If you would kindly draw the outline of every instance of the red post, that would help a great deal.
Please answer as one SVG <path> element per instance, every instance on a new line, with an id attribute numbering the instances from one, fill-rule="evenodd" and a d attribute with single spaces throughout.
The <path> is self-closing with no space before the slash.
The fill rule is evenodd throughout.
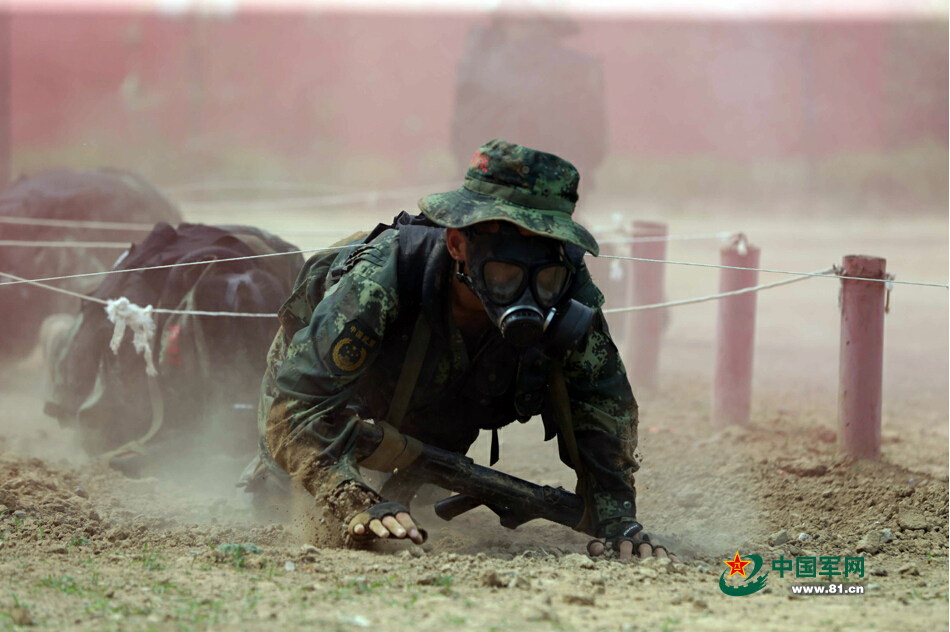
<path id="1" fill-rule="evenodd" d="M 632 281 L 633 270 L 630 261 L 606 258 L 606 256 L 630 256 L 629 243 L 624 239 L 630 235 L 621 227 L 617 217 L 618 224 L 609 228 L 601 227 L 594 233 L 600 245 L 600 257 L 589 257 L 584 260 L 594 281 L 605 297 L 604 309 L 624 308 L 632 305 Z M 618 347 L 623 348 L 629 336 L 628 329 L 629 314 L 623 312 L 606 314 L 611 335 Z"/>
<path id="2" fill-rule="evenodd" d="M 713 422 L 715 426 L 738 425 L 748 425 L 750 420 L 756 304 L 757 299 L 755 291 L 719 300 L 718 311 L 717 344 L 713 400 Z M 732 243 L 720 249 L 720 261 L 723 266 L 750 268 L 759 268 L 760 249 L 747 243 L 745 236 L 740 234 Z M 755 286 L 758 280 L 758 272 L 750 270 L 725 269 L 721 270 L 719 289 L 720 293 L 733 291 Z"/>
<path id="3" fill-rule="evenodd" d="M 839 374 L 839 445 L 848 453 L 858 458 L 880 459 L 884 324 L 885 308 L 885 283 L 843 279 L 841 294 L 841 328 Z M 886 259 L 861 255 L 848 255 L 843 258 L 843 276 L 876 279 L 885 279 Z"/>
<path id="4" fill-rule="evenodd" d="M 632 347 L 631 364 L 628 368 L 635 389 L 639 387 L 652 388 L 656 386 L 662 335 L 667 316 L 664 308 L 632 312 L 626 329 L 629 334 L 624 346 Z M 635 261 L 631 278 L 633 305 L 638 306 L 665 302 L 664 282 L 665 264 Z M 634 221 L 633 238 L 646 240 L 631 243 L 631 256 L 639 258 L 662 260 L 666 258 L 668 227 L 665 223 Z"/>

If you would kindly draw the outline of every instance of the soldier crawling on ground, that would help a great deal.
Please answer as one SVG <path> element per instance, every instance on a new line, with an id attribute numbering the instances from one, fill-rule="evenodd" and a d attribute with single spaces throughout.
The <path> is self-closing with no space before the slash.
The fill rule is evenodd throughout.
<path id="1" fill-rule="evenodd" d="M 268 347 L 278 326 L 273 318 L 156 313 L 152 348 L 156 375 L 147 375 L 145 362 L 130 342 L 131 330 L 115 352 L 109 348 L 114 328 L 100 302 L 84 301 L 78 314 L 50 317 L 43 326 L 44 352 L 48 363 L 50 387 L 43 410 L 67 428 L 75 428 L 86 453 L 131 476 L 157 474 L 186 476 L 181 466 L 185 463 L 193 481 L 196 467 L 209 470 L 235 462 L 234 477 L 255 449 L 254 410 Z M 161 221 L 144 240 L 124 252 L 112 269 L 131 272 L 107 275 L 91 295 L 101 300 L 125 298 L 137 305 L 188 312 L 273 313 L 288 296 L 304 258 L 299 254 L 254 258 L 255 254 L 294 253 L 298 248 L 264 231 L 246 226 L 216 226 L 181 223 L 177 229 Z"/>
<path id="2" fill-rule="evenodd" d="M 585 503 L 583 530 L 598 535 L 587 548 L 595 556 L 612 549 L 623 559 L 632 555 L 666 557 L 667 551 L 649 538 L 637 521 L 633 472 L 637 471 L 637 404 L 600 308 L 604 300 L 583 263 L 584 251 L 597 255 L 598 245 L 589 232 L 572 220 L 580 177 L 573 165 L 557 156 L 495 139 L 476 151 L 461 189 L 420 199 L 421 216 L 400 215 L 392 226 L 378 226 L 357 248 L 310 259 L 301 271 L 292 294 L 279 311 L 281 326 L 270 351 L 259 411 L 260 453 L 243 480 L 260 508 L 287 504 L 291 481 L 301 484 L 329 514 L 349 543 L 392 537 L 422 543 L 427 535 L 410 515 L 408 505 L 420 483 L 409 481 L 386 499 L 364 482 L 359 469 L 394 471 L 413 439 L 464 455 L 482 429 L 493 431 L 492 464 L 498 457 L 497 429 L 541 414 L 547 438 L 557 436 L 560 458 L 578 474 L 577 489 Z M 384 426 L 383 439 L 370 446 L 357 432 L 360 418 Z M 590 323 L 586 330 L 562 326 L 567 321 Z"/>

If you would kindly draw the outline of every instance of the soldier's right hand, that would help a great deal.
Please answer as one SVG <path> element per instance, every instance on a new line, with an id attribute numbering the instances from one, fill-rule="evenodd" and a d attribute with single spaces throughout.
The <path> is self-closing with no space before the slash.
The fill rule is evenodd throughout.
<path id="1" fill-rule="evenodd" d="M 385 501 L 376 504 L 365 511 L 353 517 L 350 522 L 348 528 L 349 533 L 355 540 L 362 541 L 377 537 L 382 539 L 393 537 L 399 539 L 408 538 L 416 544 L 423 544 L 427 537 L 426 531 L 415 523 L 406 507 L 396 502 Z"/>

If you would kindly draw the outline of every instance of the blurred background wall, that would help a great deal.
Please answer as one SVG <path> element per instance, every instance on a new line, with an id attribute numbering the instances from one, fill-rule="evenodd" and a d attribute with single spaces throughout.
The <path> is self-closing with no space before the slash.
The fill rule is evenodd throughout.
<path id="1" fill-rule="evenodd" d="M 400 186 L 453 179 L 462 167 L 450 148 L 458 69 L 472 31 L 492 20 L 489 14 L 319 11 L 271 13 L 236 11 L 226 14 L 163 14 L 157 11 L 55 12 L 16 8 L 9 23 L 10 124 L 14 174 L 56 165 L 82 166 L 108 164 L 133 168 L 162 185 L 217 177 L 288 178 L 354 187 Z M 597 59 L 602 67 L 607 143 L 605 157 L 594 167 L 599 194 L 634 192 L 645 197 L 817 194 L 895 198 L 945 213 L 947 200 L 948 81 L 947 18 L 671 18 L 632 16 L 572 16 L 574 27 L 560 45 Z M 571 160 L 570 148 L 559 150 Z"/>

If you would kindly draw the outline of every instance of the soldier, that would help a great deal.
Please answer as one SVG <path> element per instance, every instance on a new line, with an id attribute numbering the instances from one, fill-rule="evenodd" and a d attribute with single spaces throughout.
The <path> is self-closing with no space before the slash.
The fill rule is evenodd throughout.
<path id="1" fill-rule="evenodd" d="M 85 300 L 74 319 L 46 322 L 44 353 L 48 361 L 50 388 L 43 410 L 66 427 L 75 428 L 86 453 L 131 476 L 175 472 L 182 461 L 207 462 L 209 458 L 228 454 L 240 468 L 255 448 L 254 413 L 260 377 L 277 325 L 273 318 L 156 313 L 155 332 L 151 343 L 156 375 L 147 375 L 145 362 L 129 339 L 133 334 L 128 329 L 116 352 L 109 348 L 115 331 L 101 304 Z M 113 267 L 130 273 L 106 275 L 92 296 L 101 299 L 125 298 L 133 303 L 184 312 L 274 313 L 288 296 L 304 258 L 299 254 L 243 259 L 239 258 L 295 252 L 297 247 L 255 227 L 181 224 L 176 228 L 160 222 L 144 240 L 132 246 Z M 225 259 L 208 265 L 185 265 Z M 216 453 L 208 455 L 207 444 L 212 444 Z"/>
<path id="2" fill-rule="evenodd" d="M 152 224 L 162 221 L 176 224 L 182 220 L 177 206 L 142 178 L 132 173 L 111 169 L 80 171 L 59 169 L 39 173 L 29 177 L 22 176 L 0 192 L 0 217 L 36 221 L 65 220 L 90 222 L 92 227 L 75 229 L 53 226 L 0 223 L 0 240 L 41 241 L 126 242 L 141 237 L 141 231 L 98 230 L 94 222 L 111 222 Z M 43 319 L 50 314 L 72 310 L 73 299 L 24 284 L 4 289 L 0 309 L 0 361 L 19 359 L 35 346 Z M 69 275 L 108 270 L 116 258 L 116 250 L 78 247 L 56 248 L 8 247 L 0 248 L 0 271 L 33 278 Z M 61 287 L 85 294 L 94 290 L 99 281 L 95 276 L 61 282 Z"/>
<path id="3" fill-rule="evenodd" d="M 526 7 L 512 6 L 494 11 L 487 24 L 474 24 L 468 32 L 457 70 L 455 104 L 450 133 L 450 146 L 460 169 L 464 169 L 473 147 L 488 137 L 504 137 L 532 147 L 544 147 L 562 156 L 569 150 L 574 165 L 584 174 L 581 193 L 587 196 L 591 190 L 595 171 L 602 164 L 608 149 L 604 72 L 601 60 L 565 44 L 565 40 L 581 32 L 580 26 L 567 16 L 546 13 Z"/>
<path id="4" fill-rule="evenodd" d="M 422 544 L 426 535 L 411 516 L 407 505 L 416 488 L 383 495 L 366 484 L 358 468 L 393 470 L 410 438 L 464 454 L 482 429 L 493 430 L 492 463 L 497 459 L 497 428 L 541 414 L 548 439 L 557 435 L 561 459 L 578 473 L 577 491 L 585 499 L 587 530 L 600 536 L 587 549 L 596 556 L 613 547 L 621 558 L 667 554 L 662 546 L 653 546 L 637 521 L 633 472 L 637 471 L 637 404 L 600 309 L 604 299 L 583 264 L 584 251 L 597 254 L 599 246 L 587 230 L 572 221 L 580 174 L 570 163 L 556 156 L 495 139 L 476 151 L 461 189 L 420 199 L 421 216 L 400 215 L 392 226 L 380 226 L 356 248 L 309 260 L 298 277 L 294 292 L 279 311 L 281 327 L 270 351 L 259 413 L 260 453 L 255 469 L 250 466 L 244 481 L 257 502 L 274 500 L 293 480 L 302 485 L 332 517 L 349 543 L 394 536 Z M 357 433 L 357 419 L 370 419 L 387 429 L 381 443 L 370 445 Z M 561 404 L 569 409 L 568 426 L 558 425 L 556 410 Z"/>

